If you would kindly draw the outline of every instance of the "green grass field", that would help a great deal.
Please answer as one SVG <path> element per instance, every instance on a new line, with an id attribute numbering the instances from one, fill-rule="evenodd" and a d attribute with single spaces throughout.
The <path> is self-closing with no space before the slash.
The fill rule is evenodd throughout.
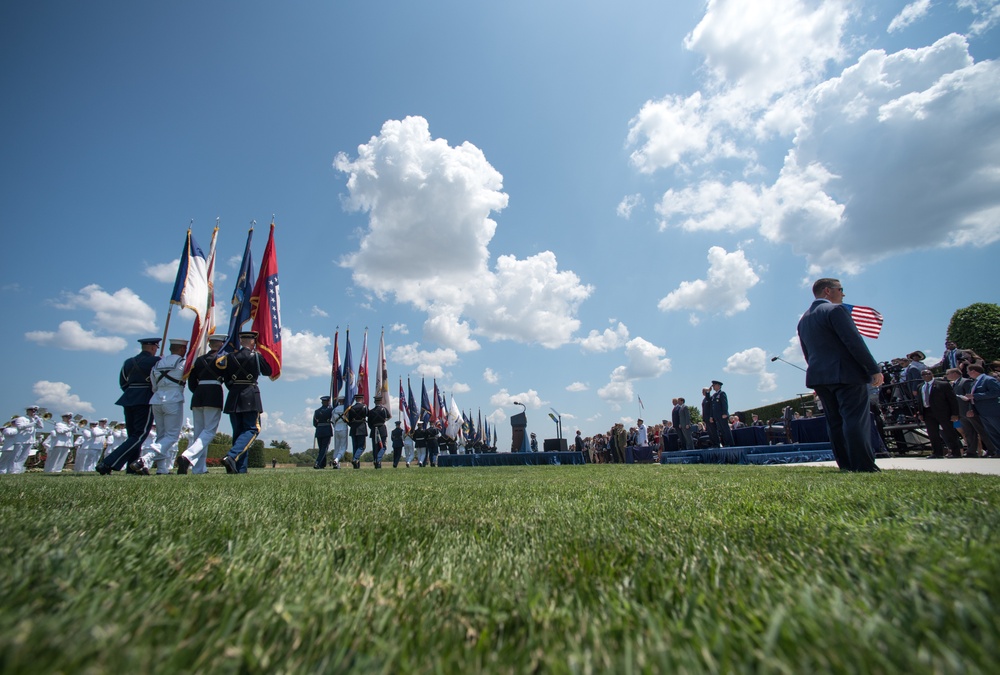
<path id="1" fill-rule="evenodd" d="M 0 477 L 0 562 L 0 671 L 17 672 L 522 672 L 995 672 L 1000 662 L 1000 554 L 1000 478 L 899 471 L 856 476 L 825 468 L 605 466 L 468 469 L 258 470 L 246 476 L 92 476 L 32 474 Z"/>

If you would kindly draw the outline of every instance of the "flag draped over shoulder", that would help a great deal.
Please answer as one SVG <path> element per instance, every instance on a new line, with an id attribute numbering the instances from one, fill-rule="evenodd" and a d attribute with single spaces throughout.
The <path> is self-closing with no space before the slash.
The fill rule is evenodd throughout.
<path id="1" fill-rule="evenodd" d="M 362 395 L 365 406 L 369 406 L 369 388 L 368 365 L 367 332 L 366 328 L 364 335 L 361 356 L 359 362 L 357 376 L 357 393 Z"/>
<path id="2" fill-rule="evenodd" d="M 376 395 L 381 395 L 383 405 L 388 408 L 390 404 L 390 398 L 388 381 L 387 364 L 385 353 L 384 338 L 384 329 L 381 334 L 379 343 L 378 366 L 375 387 Z"/>
<path id="3" fill-rule="evenodd" d="M 874 339 L 878 339 L 883 323 L 883 316 L 876 310 L 869 307 L 852 305 L 843 302 L 843 306 L 849 311 L 854 322 L 859 332 L 862 336 Z"/>
<path id="4" fill-rule="evenodd" d="M 272 368 L 271 380 L 277 380 L 281 375 L 282 357 L 280 303 L 278 268 L 274 243 L 274 226 L 272 222 L 258 277 L 251 298 L 253 323 L 251 329 L 258 332 L 257 347 L 259 354 Z"/>
<path id="5" fill-rule="evenodd" d="M 202 302 L 201 311 L 195 310 L 196 316 L 193 326 L 184 368 L 182 380 L 187 379 L 196 359 L 206 353 L 208 338 L 215 330 L 214 312 L 215 308 L 214 291 L 214 273 L 218 225 L 213 232 L 206 268 L 206 279 L 207 283 L 205 297 L 198 299 Z M 189 231 L 189 240 L 187 248 L 192 249 L 196 247 Z M 177 290 L 177 283 L 175 283 L 175 293 Z"/>
<path id="6" fill-rule="evenodd" d="M 251 318 L 251 306 L 250 299 L 255 283 L 255 275 L 251 247 L 253 232 L 253 228 L 250 228 L 232 300 L 232 308 L 227 340 L 218 353 L 219 357 L 239 349 L 240 345 L 239 334 L 243 327 Z"/>
<path id="7" fill-rule="evenodd" d="M 349 327 L 345 336 L 345 353 L 343 369 L 343 377 L 345 397 L 345 406 L 349 406 L 353 404 L 354 398 L 357 393 L 357 383 L 352 361 L 352 354 L 349 336 Z"/>
<path id="8" fill-rule="evenodd" d="M 332 405 L 336 406 L 340 391 L 343 385 L 343 377 L 340 369 L 339 342 L 339 331 L 335 331 L 333 355 L 332 361 L 330 394 L 332 401 Z"/>

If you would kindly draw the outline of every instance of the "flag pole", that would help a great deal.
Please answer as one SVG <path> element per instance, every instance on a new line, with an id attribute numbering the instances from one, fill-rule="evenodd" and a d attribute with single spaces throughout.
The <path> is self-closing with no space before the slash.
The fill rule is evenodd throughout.
<path id="1" fill-rule="evenodd" d="M 165 345 L 167 338 L 172 312 L 173 304 L 174 305 L 172 297 L 168 309 L 168 313 L 165 321 L 165 325 L 163 335 L 160 344 L 159 356 L 162 357 L 164 352 Z M 190 254 L 190 238 L 191 230 L 195 219 L 191 218 L 187 232 L 187 241 L 184 250 Z M 181 263 L 179 260 L 179 267 Z"/>

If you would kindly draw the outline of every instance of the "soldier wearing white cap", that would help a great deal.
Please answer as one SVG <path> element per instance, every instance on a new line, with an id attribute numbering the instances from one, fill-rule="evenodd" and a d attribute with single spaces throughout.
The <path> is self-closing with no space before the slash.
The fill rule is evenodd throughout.
<path id="1" fill-rule="evenodd" d="M 11 469 L 15 452 L 14 445 L 17 434 L 17 430 L 14 424 L 14 420 L 10 420 L 2 427 L 2 445 L 0 445 L 0 474 L 5 474 L 12 473 Z"/>
<path id="2" fill-rule="evenodd" d="M 35 442 L 35 432 L 42 427 L 42 421 L 38 414 L 38 406 L 27 406 L 25 415 L 16 417 L 13 426 L 16 432 L 13 436 L 11 454 L 4 453 L 5 466 L 0 467 L 0 473 L 9 473 L 16 474 L 24 472 L 26 461 L 32 453 Z"/>
<path id="3" fill-rule="evenodd" d="M 227 334 L 214 334 L 209 337 L 209 351 L 195 360 L 188 378 L 188 387 L 192 393 L 191 404 L 193 423 L 193 441 L 178 459 L 178 473 L 185 474 L 190 470 L 197 475 L 207 473 L 207 451 L 216 434 L 221 420 L 224 397 L 221 377 L 213 366 L 219 349 L 225 344 L 228 338 Z"/>
<path id="4" fill-rule="evenodd" d="M 337 403 L 333 410 L 334 433 L 333 438 L 333 468 L 340 469 L 340 462 L 348 449 L 349 427 L 345 417 L 346 410 L 344 396 L 338 396 Z"/>
<path id="5" fill-rule="evenodd" d="M 47 453 L 43 472 L 50 473 L 57 473 L 62 471 L 74 444 L 74 436 L 75 426 L 72 421 L 73 413 L 64 413 L 60 422 L 56 422 L 53 431 L 46 440 Z"/>
<path id="6" fill-rule="evenodd" d="M 128 466 L 136 473 L 148 475 L 155 462 L 157 474 L 170 473 L 175 451 L 173 446 L 179 441 L 183 419 L 184 386 L 182 378 L 188 341 L 181 339 L 170 339 L 170 353 L 160 358 L 150 372 L 150 381 L 153 392 L 150 401 L 154 422 L 158 430 L 158 440 L 138 459 Z"/>
<path id="7" fill-rule="evenodd" d="M 139 354 L 126 360 L 123 365 L 119 377 L 119 383 L 123 393 L 115 404 L 123 407 L 127 432 L 127 438 L 116 450 L 108 455 L 97 467 L 97 471 L 103 475 L 107 475 L 140 457 L 142 444 L 148 434 L 153 421 L 150 406 L 151 389 L 150 378 L 151 369 L 158 361 L 156 350 L 162 338 L 155 337 L 140 339 L 141 350 Z"/>
<path id="8" fill-rule="evenodd" d="M 100 427 L 98 421 L 89 422 L 89 428 L 82 431 L 82 441 L 77 450 L 74 466 L 75 472 L 84 472 L 95 471 L 99 460 L 105 447 L 106 430 Z"/>

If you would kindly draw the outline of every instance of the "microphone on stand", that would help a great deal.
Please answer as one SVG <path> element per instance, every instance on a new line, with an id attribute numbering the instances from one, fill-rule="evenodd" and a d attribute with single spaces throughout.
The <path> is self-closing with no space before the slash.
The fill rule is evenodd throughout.
<path id="1" fill-rule="evenodd" d="M 795 364 L 793 364 L 785 360 L 778 356 L 771 357 L 771 362 L 780 361 L 784 363 L 800 370 L 806 373 L 806 370 Z"/>

